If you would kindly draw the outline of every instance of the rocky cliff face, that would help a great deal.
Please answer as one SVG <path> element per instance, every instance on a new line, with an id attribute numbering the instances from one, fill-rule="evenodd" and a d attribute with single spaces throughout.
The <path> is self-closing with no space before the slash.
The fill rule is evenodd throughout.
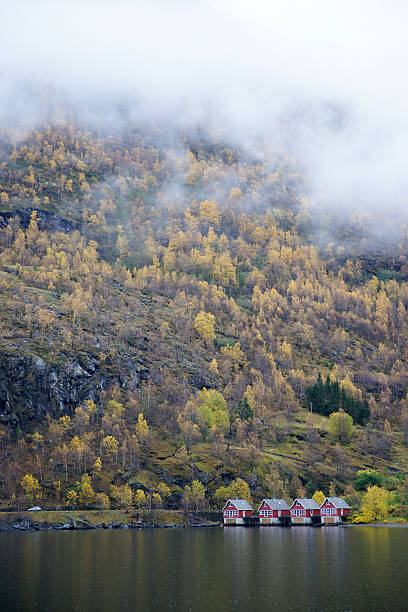
<path id="1" fill-rule="evenodd" d="M 42 420 L 48 414 L 54 418 L 70 413 L 87 398 L 98 402 L 101 392 L 114 384 L 131 391 L 138 388 L 142 379 L 146 377 L 146 367 L 140 362 L 129 361 L 126 365 L 126 374 L 107 375 L 102 372 L 96 359 L 91 359 L 65 362 L 61 367 L 52 367 L 37 355 L 17 356 L 0 353 L 0 422 L 13 426 L 29 427 L 31 423 Z"/>
<path id="2" fill-rule="evenodd" d="M 32 212 L 35 210 L 37 213 L 38 228 L 42 231 L 47 230 L 53 232 L 58 232 L 69 233 L 78 228 L 78 224 L 72 222 L 48 211 L 35 208 L 27 208 L 10 211 L 4 211 L 0 212 L 0 228 L 4 229 L 11 218 L 19 218 L 21 227 L 25 230 L 29 225 Z"/>

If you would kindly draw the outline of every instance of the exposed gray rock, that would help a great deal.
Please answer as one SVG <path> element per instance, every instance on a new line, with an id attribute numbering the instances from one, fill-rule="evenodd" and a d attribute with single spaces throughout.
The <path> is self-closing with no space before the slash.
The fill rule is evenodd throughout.
<path id="1" fill-rule="evenodd" d="M 87 521 L 83 519 L 73 519 L 74 528 L 77 529 L 93 529 L 94 527 L 92 524 Z"/>
<path id="2" fill-rule="evenodd" d="M 48 414 L 54 418 L 67 414 L 72 414 L 75 408 L 88 399 L 98 402 L 101 392 L 113 384 L 117 384 L 132 391 L 140 385 L 141 379 L 146 376 L 146 370 L 140 367 L 140 362 L 128 362 L 125 374 L 104 376 L 96 358 L 78 356 L 81 362 L 71 360 L 59 366 L 54 367 L 45 363 L 43 359 L 36 355 L 18 356 L 0 352 L 0 421 L 14 426 L 27 424 L 41 420 Z"/>
<path id="3" fill-rule="evenodd" d="M 13 211 L 1 212 L 0 215 L 0 228 L 4 229 L 7 225 L 10 218 L 14 218 L 18 217 L 22 228 L 26 229 L 29 225 L 31 213 L 35 210 L 37 211 L 38 226 L 41 231 L 48 230 L 48 231 L 57 232 L 70 233 L 79 227 L 77 223 L 72 222 L 48 211 L 35 208 L 27 208 Z"/>
<path id="4" fill-rule="evenodd" d="M 22 522 L 18 522 L 14 523 L 13 528 L 17 530 L 25 531 L 30 529 L 30 523 L 27 521 L 20 521 Z"/>

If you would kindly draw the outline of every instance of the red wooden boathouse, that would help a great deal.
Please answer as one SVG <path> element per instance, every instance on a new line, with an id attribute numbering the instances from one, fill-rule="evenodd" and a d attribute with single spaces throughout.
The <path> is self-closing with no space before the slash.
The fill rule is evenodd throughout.
<path id="1" fill-rule="evenodd" d="M 243 525 L 248 523 L 247 519 L 252 516 L 253 512 L 253 508 L 246 500 L 240 499 L 229 499 L 223 508 L 223 517 L 225 525 Z"/>
<path id="2" fill-rule="evenodd" d="M 259 520 L 261 525 L 282 525 L 289 524 L 290 520 L 290 508 L 284 499 L 271 498 L 269 499 L 263 499 L 259 507 Z"/>
<path id="3" fill-rule="evenodd" d="M 296 498 L 290 508 L 290 512 L 291 520 L 292 524 L 306 524 L 304 525 L 312 524 L 316 524 L 320 523 L 320 510 L 319 506 L 314 499 L 304 498 Z"/>
<path id="4" fill-rule="evenodd" d="M 343 518 L 349 515 L 351 510 L 350 506 L 346 503 L 344 499 L 337 497 L 327 497 L 324 501 L 320 508 L 321 522 L 324 524 L 337 524 L 342 522 Z"/>

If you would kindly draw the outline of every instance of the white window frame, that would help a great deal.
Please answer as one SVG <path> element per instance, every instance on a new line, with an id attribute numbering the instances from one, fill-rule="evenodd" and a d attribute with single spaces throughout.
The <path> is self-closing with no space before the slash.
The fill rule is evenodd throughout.
<path id="1" fill-rule="evenodd" d="M 292 511 L 293 515 L 296 516 L 306 516 L 306 510 L 303 508 L 293 508 Z"/>
<path id="2" fill-rule="evenodd" d="M 322 508 L 321 510 L 321 514 L 323 514 L 327 516 L 335 516 L 337 513 L 337 509 L 335 508 Z"/>

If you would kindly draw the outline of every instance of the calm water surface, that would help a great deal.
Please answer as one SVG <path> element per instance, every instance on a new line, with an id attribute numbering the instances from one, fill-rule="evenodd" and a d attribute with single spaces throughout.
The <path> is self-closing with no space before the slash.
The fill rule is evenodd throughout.
<path id="1" fill-rule="evenodd" d="M 260 528 L 136 530 L 0 534 L 0 611 L 48 610 L 69 611 L 179 610 L 206 611 L 240 610 L 257 611 L 278 610 L 289 611 L 408 611 L 408 528 L 377 528 L 365 527 L 316 529 L 304 527 L 286 529 L 278 528 Z"/>

